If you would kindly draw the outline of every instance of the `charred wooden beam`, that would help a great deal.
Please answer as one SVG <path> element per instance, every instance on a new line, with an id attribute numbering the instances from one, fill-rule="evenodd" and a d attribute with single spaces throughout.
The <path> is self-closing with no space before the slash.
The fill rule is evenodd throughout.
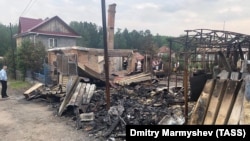
<path id="1" fill-rule="evenodd" d="M 223 79 L 215 79 L 215 85 L 213 90 L 210 95 L 211 95 L 210 101 L 209 102 L 207 106 L 206 104 L 207 110 L 208 111 L 204 111 L 206 112 L 199 115 L 204 117 L 205 114 L 204 122 L 199 122 L 199 123 L 207 125 L 213 125 L 216 119 L 219 109 L 220 106 L 222 101 L 221 100 L 224 94 L 227 84 L 227 80 Z"/>
<path id="2" fill-rule="evenodd" d="M 222 103 L 220 106 L 220 109 L 219 109 L 217 117 L 214 124 L 219 125 L 223 125 L 227 124 L 232 108 L 232 107 L 234 104 L 235 99 L 237 94 L 238 94 L 239 86 L 240 88 L 241 82 L 239 81 L 229 80 L 228 84 L 227 85 L 225 93 L 223 97 L 223 99 L 221 99 Z"/>
<path id="3" fill-rule="evenodd" d="M 118 117 L 119 116 L 117 116 L 112 123 L 112 124 L 109 128 L 103 135 L 104 137 L 108 137 L 113 131 L 117 126 L 119 124 L 120 120 Z"/>
<path id="4" fill-rule="evenodd" d="M 215 80 L 208 80 L 205 85 L 201 94 L 197 101 L 197 103 L 194 108 L 192 113 L 191 118 L 189 122 L 190 125 L 199 125 L 203 124 L 204 119 L 206 115 L 208 105 L 209 105 L 211 95 L 213 91 L 215 84 Z"/>
<path id="5" fill-rule="evenodd" d="M 218 53 L 223 64 L 225 68 L 228 72 L 231 72 L 232 70 L 230 64 L 227 60 L 223 53 L 220 51 Z"/>
<path id="6" fill-rule="evenodd" d="M 230 125 L 238 125 L 240 121 L 241 112 L 243 108 L 243 103 L 245 91 L 245 81 L 243 81 L 241 85 L 241 87 L 238 94 L 237 93 L 237 97 L 233 105 L 233 108 L 231 114 L 230 112 L 230 116 L 227 124 Z"/>

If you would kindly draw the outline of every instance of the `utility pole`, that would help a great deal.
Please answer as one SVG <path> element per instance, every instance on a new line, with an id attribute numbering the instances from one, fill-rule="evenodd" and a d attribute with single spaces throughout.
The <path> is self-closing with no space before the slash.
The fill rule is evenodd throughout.
<path id="1" fill-rule="evenodd" d="M 169 55 L 169 64 L 168 77 L 168 93 L 170 88 L 170 82 L 171 74 L 172 68 L 171 70 L 172 66 L 171 64 L 173 63 L 171 63 L 172 59 L 171 60 L 172 53 L 171 55 L 172 49 L 172 40 L 170 37 L 169 42 L 170 46 L 169 47 L 169 52 L 170 50 Z"/>
<path id="2" fill-rule="evenodd" d="M 102 3 L 102 20 L 103 30 L 103 34 L 104 50 L 104 58 L 105 62 L 104 67 L 105 71 L 106 85 L 106 96 L 107 110 L 109 110 L 110 106 L 110 93 L 109 78 L 109 60 L 108 55 L 107 40 L 107 34 L 106 19 L 106 11 L 105 0 L 100 0 L 102 1 L 101 5 Z"/>
<path id="3" fill-rule="evenodd" d="M 15 55 L 15 49 L 13 45 L 13 37 L 12 39 L 13 35 L 12 30 L 12 26 L 10 22 L 10 34 L 11 32 L 10 36 L 10 40 L 11 44 L 10 42 L 12 54 L 12 63 L 13 67 L 12 65 L 13 70 L 13 74 L 15 81 L 16 79 L 16 70 Z"/>
<path id="4" fill-rule="evenodd" d="M 184 88 L 184 97 L 185 101 L 184 99 L 185 104 L 185 108 L 184 112 L 185 116 L 185 124 L 189 123 L 188 122 L 188 53 L 187 55 L 188 47 L 188 37 L 189 35 L 187 30 L 187 32 L 185 44 L 185 50 L 184 48 L 185 52 L 185 57 L 184 55 L 185 59 L 184 74 L 184 80 L 183 84 Z"/>

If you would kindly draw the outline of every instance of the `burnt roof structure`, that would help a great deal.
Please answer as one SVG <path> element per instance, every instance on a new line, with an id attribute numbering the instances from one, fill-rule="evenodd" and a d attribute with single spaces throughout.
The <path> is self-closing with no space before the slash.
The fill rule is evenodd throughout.
<path id="1" fill-rule="evenodd" d="M 176 42 L 182 43 L 184 44 L 186 48 L 192 48 L 195 46 L 203 47 L 220 48 L 229 48 L 234 47 L 237 45 L 241 47 L 247 47 L 247 49 L 250 45 L 250 35 L 228 31 L 221 30 L 203 29 L 195 29 L 193 30 L 185 30 L 186 34 L 186 35 L 180 37 L 175 39 Z"/>
<path id="2" fill-rule="evenodd" d="M 248 51 L 248 54 L 247 59 L 249 59 L 250 57 L 250 35 L 239 33 L 228 31 L 222 30 L 202 29 L 196 29 L 192 30 L 185 30 L 186 34 L 180 37 L 174 39 L 173 41 L 176 42 L 183 44 L 185 47 L 185 53 L 190 52 L 195 52 L 196 54 L 197 48 L 205 48 L 206 50 L 210 48 L 211 49 L 216 49 L 222 50 L 220 51 L 225 52 L 226 58 L 228 58 L 230 54 L 230 52 L 237 52 L 234 54 L 235 58 L 241 57 L 239 58 L 242 60 L 246 59 L 243 54 L 243 49 Z"/>
<path id="3" fill-rule="evenodd" d="M 188 63 L 189 58 L 196 57 L 197 49 L 197 48 L 212 49 L 218 49 L 220 50 L 216 53 L 220 56 L 222 64 L 223 64 L 227 71 L 231 72 L 237 70 L 236 66 L 239 56 L 241 60 L 249 59 L 250 57 L 250 35 L 249 35 L 233 32 L 221 30 L 203 29 L 196 29 L 192 30 L 185 30 L 186 34 L 180 37 L 176 38 L 170 40 L 170 48 L 172 48 L 171 46 L 172 42 L 176 42 L 181 44 L 185 47 L 184 50 L 184 55 L 179 55 L 185 58 L 183 58 L 184 64 L 184 76 L 183 80 L 185 103 L 185 117 L 187 120 L 188 111 L 187 109 L 188 105 L 187 101 L 188 97 L 188 65 L 190 65 L 189 61 Z M 246 52 L 248 52 L 247 57 L 246 59 L 242 51 L 243 47 Z M 203 52 L 203 56 L 205 59 L 205 57 L 208 52 Z M 231 58 L 232 59 L 228 59 L 226 58 Z M 231 62 L 228 61 L 230 60 Z"/>

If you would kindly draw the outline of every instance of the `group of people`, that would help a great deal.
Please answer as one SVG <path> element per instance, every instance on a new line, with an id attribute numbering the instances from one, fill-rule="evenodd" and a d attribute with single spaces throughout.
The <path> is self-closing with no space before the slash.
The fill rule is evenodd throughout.
<path id="1" fill-rule="evenodd" d="M 7 67 L 8 66 L 4 65 L 0 72 L 0 79 L 2 87 L 1 94 L 2 98 L 8 98 L 9 96 L 7 94 L 7 81 L 8 79 L 7 74 L 6 70 L 7 72 Z"/>
<path id="2" fill-rule="evenodd" d="M 162 69 L 162 62 L 161 58 L 159 59 L 154 59 L 152 62 L 152 66 L 153 70 L 156 70 L 157 71 Z"/>

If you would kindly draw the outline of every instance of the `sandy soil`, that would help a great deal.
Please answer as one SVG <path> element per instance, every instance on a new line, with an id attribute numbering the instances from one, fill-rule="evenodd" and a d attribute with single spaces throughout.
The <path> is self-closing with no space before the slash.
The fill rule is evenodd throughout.
<path id="1" fill-rule="evenodd" d="M 68 117 L 58 117 L 55 113 L 55 108 L 51 107 L 54 106 L 48 102 L 44 101 L 28 101 L 24 98 L 23 93 L 26 89 L 22 90 L 13 90 L 8 87 L 8 95 L 11 96 L 7 99 L 0 98 L 0 141 L 94 141 L 88 135 L 81 130 L 76 130 L 74 121 Z"/>

